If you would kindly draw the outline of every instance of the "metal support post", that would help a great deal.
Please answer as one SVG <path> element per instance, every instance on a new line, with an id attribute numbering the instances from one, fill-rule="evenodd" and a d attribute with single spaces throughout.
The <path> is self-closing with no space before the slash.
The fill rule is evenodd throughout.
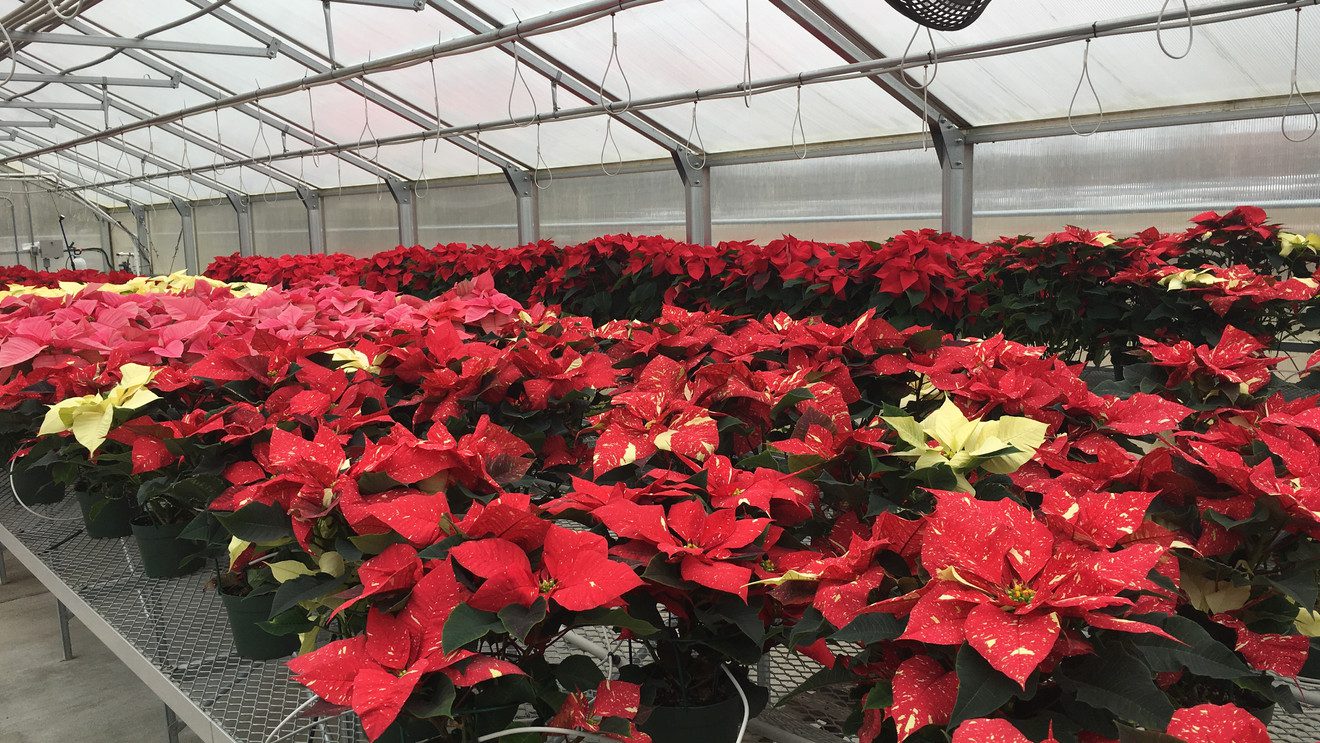
<path id="1" fill-rule="evenodd" d="M 182 248 L 184 255 L 186 272 L 195 276 L 199 271 L 199 257 L 196 236 L 193 207 L 191 203 L 181 198 L 175 197 L 172 201 L 181 218 L 182 240 Z"/>
<path id="2" fill-rule="evenodd" d="M 535 175 L 532 171 L 507 169 L 504 172 L 516 198 L 518 237 L 519 244 L 524 245 L 536 242 L 540 239 L 539 191 L 535 181 Z"/>
<path id="3" fill-rule="evenodd" d="M 69 622 L 71 615 L 69 611 L 63 603 L 57 601 L 57 614 L 61 638 L 63 655 L 63 661 L 69 661 L 75 658 L 73 651 Z"/>
<path id="4" fill-rule="evenodd" d="M 322 200 L 318 192 L 304 187 L 297 187 L 297 194 L 308 212 L 309 246 L 310 252 L 314 254 L 325 254 L 327 250 L 326 233 L 324 213 L 322 209 Z"/>
<path id="5" fill-rule="evenodd" d="M 966 133 L 943 119 L 938 127 L 931 127 L 942 172 L 942 209 L 941 230 L 970 238 L 972 234 L 973 222 L 973 162 L 974 146 L 968 139 Z"/>
<path id="6" fill-rule="evenodd" d="M 237 216 L 237 220 L 239 244 L 239 251 L 242 256 L 254 256 L 254 247 L 255 235 L 252 216 L 252 204 L 249 196 L 227 191 L 226 195 Z"/>
<path id="7" fill-rule="evenodd" d="M 675 150 L 671 152 L 685 189 L 685 206 L 686 238 L 689 243 L 704 245 L 711 245 L 713 238 L 711 203 L 710 170 L 703 153 L 701 167 L 692 162 L 693 153 L 683 150 Z"/>
<path id="8" fill-rule="evenodd" d="M 135 269 L 143 274 L 149 275 L 152 273 L 149 229 L 147 225 L 145 207 L 140 204 L 130 202 L 127 206 L 136 223 L 136 232 L 135 241 L 139 257 L 139 264 Z"/>
<path id="9" fill-rule="evenodd" d="M 4 551 L 3 547 L 0 547 L 0 585 L 7 583 L 7 570 L 4 557 Z"/>
<path id="10" fill-rule="evenodd" d="M 418 223 L 417 219 L 415 183 L 388 177 L 385 181 L 397 205 L 399 230 L 400 244 L 406 247 L 417 245 L 419 240 Z"/>
<path id="11" fill-rule="evenodd" d="M 167 739 L 169 743 L 179 743 L 180 739 L 179 733 L 184 727 L 170 707 L 166 704 L 165 709 L 165 715 Z"/>

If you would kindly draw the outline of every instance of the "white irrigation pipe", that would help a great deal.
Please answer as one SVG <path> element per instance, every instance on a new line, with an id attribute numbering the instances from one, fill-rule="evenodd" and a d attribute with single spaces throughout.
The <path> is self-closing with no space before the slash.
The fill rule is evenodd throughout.
<path id="1" fill-rule="evenodd" d="M 70 522 L 82 520 L 81 517 L 69 518 L 55 518 L 38 513 L 27 505 L 19 494 L 13 476 L 14 459 L 9 462 L 7 473 L 12 492 L 16 501 L 25 510 L 32 515 L 40 519 L 53 522 Z"/>

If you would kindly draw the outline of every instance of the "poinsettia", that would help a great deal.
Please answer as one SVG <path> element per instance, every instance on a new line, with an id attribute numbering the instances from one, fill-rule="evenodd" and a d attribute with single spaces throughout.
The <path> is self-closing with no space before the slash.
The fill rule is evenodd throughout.
<path id="1" fill-rule="evenodd" d="M 914 593 L 880 602 L 867 610 L 907 614 L 910 620 L 901 638 L 938 645 L 958 645 L 966 641 L 996 669 L 1025 687 L 1026 680 L 1045 660 L 1061 637 L 1064 618 L 1074 617 L 1093 627 L 1126 632 L 1164 634 L 1158 627 L 1113 615 L 1105 610 L 1134 606 L 1132 599 L 1118 595 L 1125 590 L 1158 588 L 1145 577 L 1165 552 L 1159 545 L 1141 544 L 1115 551 L 1096 551 L 1057 535 L 1022 506 L 1010 500 L 980 501 L 959 493 L 938 493 L 938 506 L 928 521 L 922 543 L 921 562 L 932 580 Z"/>
<path id="2" fill-rule="evenodd" d="M 762 551 L 752 544 L 764 534 L 771 521 L 765 518 L 739 518 L 735 509 L 720 509 L 709 513 L 700 501 L 687 500 L 674 503 L 667 511 L 660 505 L 642 505 L 626 500 L 616 500 L 592 511 L 592 515 L 619 536 L 629 540 L 618 552 L 646 561 L 657 555 L 678 564 L 681 577 L 694 583 L 746 599 L 752 572 L 750 565 Z"/>
<path id="3" fill-rule="evenodd" d="M 593 454 L 593 471 L 597 476 L 609 470 L 647 458 L 659 451 L 669 451 L 701 461 L 714 452 L 718 442 L 718 426 L 707 410 L 693 402 L 694 391 L 686 380 L 687 371 L 680 363 L 659 355 L 647 364 L 631 387 L 614 395 L 612 408 L 596 421 L 602 429 Z"/>
<path id="4" fill-rule="evenodd" d="M 468 602 L 474 608 L 496 612 L 509 605 L 530 606 L 541 595 L 570 611 L 584 611 L 616 604 L 626 592 L 640 585 L 643 581 L 627 566 L 609 559 L 607 541 L 598 534 L 574 531 L 552 524 L 546 532 L 539 571 L 534 571 L 526 553 L 515 544 L 503 539 L 484 539 L 465 542 L 451 549 L 450 553 L 456 563 L 484 580 Z"/>
<path id="5" fill-rule="evenodd" d="M 641 707 L 641 689 L 637 684 L 616 680 L 601 681 L 590 701 L 584 692 L 570 692 L 554 716 L 548 721 L 549 726 L 600 734 L 627 743 L 650 743 L 651 737 L 647 734 L 639 731 L 632 722 Z M 603 731 L 601 725 L 608 717 L 628 721 L 626 733 Z"/>
<path id="6" fill-rule="evenodd" d="M 993 473 L 1007 474 L 1015 471 L 1028 460 L 1045 439 L 1047 424 L 1030 419 L 1008 416 L 993 421 L 969 420 L 951 399 L 946 398 L 940 408 L 919 423 L 912 417 L 883 416 L 883 420 L 891 426 L 911 449 L 894 452 L 896 456 L 915 459 L 914 467 L 918 470 L 946 464 L 956 475 L 960 489 L 971 493 L 972 488 L 965 474 L 978 467 Z"/>

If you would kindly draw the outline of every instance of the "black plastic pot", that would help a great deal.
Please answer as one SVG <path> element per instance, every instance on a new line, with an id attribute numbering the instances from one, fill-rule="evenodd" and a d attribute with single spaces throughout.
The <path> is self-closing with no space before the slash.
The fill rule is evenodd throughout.
<path id="1" fill-rule="evenodd" d="M 197 571 L 203 566 L 202 545 L 196 541 L 181 539 L 180 534 L 187 525 L 179 524 L 160 526 L 139 520 L 132 523 L 132 531 L 142 558 L 144 572 L 148 577 L 165 579 L 183 576 Z"/>
<path id="2" fill-rule="evenodd" d="M 280 636 L 269 633 L 258 625 L 269 620 L 274 600 L 274 594 L 267 594 L 251 596 L 240 596 L 222 593 L 221 597 L 227 613 L 236 652 L 239 656 L 254 660 L 270 660 L 291 655 L 299 647 L 299 638 L 295 635 Z"/>
<path id="3" fill-rule="evenodd" d="M 42 467 L 25 467 L 21 461 L 13 463 L 12 476 L 12 484 L 18 498 L 26 505 L 49 504 L 59 502 L 66 494 L 64 486 L 55 483 L 48 468 Z"/>
<path id="4" fill-rule="evenodd" d="M 691 707 L 677 707 L 659 706 L 653 707 L 648 718 L 637 727 L 651 736 L 653 743 L 693 743 L 698 740 L 704 743 L 733 743 L 737 738 L 743 715 L 742 701 L 736 696 L 711 705 Z"/>
<path id="5" fill-rule="evenodd" d="M 476 740 L 479 736 L 507 729 L 511 724 L 519 708 L 517 704 L 503 707 L 492 707 L 478 713 L 464 716 L 461 729 L 447 735 L 441 732 L 435 725 L 425 721 L 402 715 L 377 738 L 375 743 L 419 743 L 423 741 L 430 743 L 468 743 Z"/>
<path id="6" fill-rule="evenodd" d="M 87 536 L 97 539 L 128 537 L 132 534 L 131 522 L 134 517 L 134 510 L 131 503 L 125 498 L 106 498 L 83 491 L 79 491 L 76 496 L 83 515 Z"/>

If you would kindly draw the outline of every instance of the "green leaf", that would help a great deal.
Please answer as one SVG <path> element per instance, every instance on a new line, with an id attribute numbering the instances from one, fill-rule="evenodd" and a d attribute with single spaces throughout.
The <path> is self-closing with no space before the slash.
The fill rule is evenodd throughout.
<path id="1" fill-rule="evenodd" d="M 964 643 L 958 653 L 955 665 L 958 682 L 958 694 L 953 708 L 951 726 L 966 720 L 985 716 L 1001 708 L 1021 690 L 1016 682 L 995 669 L 971 646 Z"/>
<path id="2" fill-rule="evenodd" d="M 813 394 L 807 388 L 796 388 L 784 394 L 775 404 L 771 412 L 771 420 L 776 419 L 783 410 L 794 406 L 803 401 L 808 400 L 815 399 Z"/>
<path id="3" fill-rule="evenodd" d="M 475 609 L 466 604 L 458 604 L 444 624 L 442 635 L 442 647 L 445 653 L 450 653 L 486 636 L 489 632 L 498 632 L 504 629 L 503 623 L 496 614 Z"/>
<path id="4" fill-rule="evenodd" d="M 1168 616 L 1157 621 L 1160 627 L 1181 642 L 1176 642 L 1151 634 L 1134 634 L 1129 639 L 1155 672 L 1173 672 L 1185 669 L 1195 674 L 1210 678 L 1230 680 L 1255 675 L 1232 650 L 1209 635 L 1207 631 L 1194 621 L 1180 616 Z M 1145 617 L 1149 621 L 1155 617 Z"/>
<path id="5" fill-rule="evenodd" d="M 855 674 L 842 663 L 832 668 L 822 669 L 804 681 L 778 701 L 775 706 L 782 706 L 790 699 L 800 694 L 834 685 L 854 682 L 856 678 Z"/>
<path id="6" fill-rule="evenodd" d="M 626 610 L 618 608 L 612 609 L 601 609 L 578 613 L 573 618 L 571 627 L 596 626 L 606 626 L 627 629 L 641 636 L 648 636 L 658 632 L 659 628 L 644 620 L 638 619 L 630 615 Z"/>
<path id="7" fill-rule="evenodd" d="M 456 699 L 456 690 L 452 682 L 441 674 L 433 674 L 431 678 L 435 679 L 435 683 L 429 680 L 425 688 L 411 696 L 406 706 L 407 712 L 415 717 L 425 719 L 441 717 L 452 717 L 453 713 L 452 706 Z"/>
<path id="8" fill-rule="evenodd" d="M 498 616 L 504 627 L 510 634 L 521 641 L 525 640 L 531 629 L 545 619 L 547 612 L 547 601 L 542 597 L 538 597 L 536 601 L 529 607 L 512 604 L 503 608 L 498 612 Z"/>
<path id="9" fill-rule="evenodd" d="M 347 585 L 347 576 L 342 576 L 337 578 L 322 574 L 299 576 L 281 584 L 275 592 L 271 617 L 275 617 L 305 601 L 311 601 L 327 597 L 340 591 Z"/>
<path id="10" fill-rule="evenodd" d="M 555 677 L 564 689 L 571 692 L 594 690 L 606 678 L 593 658 L 583 655 L 572 655 L 556 665 L 555 670 Z"/>
<path id="11" fill-rule="evenodd" d="M 1119 743 L 1182 743 L 1181 739 L 1172 736 L 1162 732 L 1142 730 L 1119 724 Z"/>
<path id="12" fill-rule="evenodd" d="M 840 642 L 867 644 L 895 639 L 902 633 L 902 625 L 893 615 L 878 613 L 861 614 L 845 627 L 837 631 L 830 639 Z"/>
<path id="13" fill-rule="evenodd" d="M 234 512 L 228 513 L 216 513 L 216 517 L 220 522 L 234 537 L 256 544 L 270 544 L 293 537 L 290 517 L 279 508 L 261 503 L 253 502 Z"/>
<path id="14" fill-rule="evenodd" d="M 893 705 L 893 694 L 891 684 L 886 682 L 879 682 L 868 691 L 864 700 L 862 710 L 869 710 L 884 709 Z"/>
<path id="15" fill-rule="evenodd" d="M 1132 722 L 1147 728 L 1164 729 L 1175 710 L 1162 691 L 1153 683 L 1151 669 L 1129 652 L 1119 647 L 1103 649 L 1098 656 L 1086 658 L 1077 663 L 1070 664 L 1055 676 L 1060 686 L 1074 693 L 1079 701 L 1099 709 L 1107 710 L 1120 719 Z"/>

